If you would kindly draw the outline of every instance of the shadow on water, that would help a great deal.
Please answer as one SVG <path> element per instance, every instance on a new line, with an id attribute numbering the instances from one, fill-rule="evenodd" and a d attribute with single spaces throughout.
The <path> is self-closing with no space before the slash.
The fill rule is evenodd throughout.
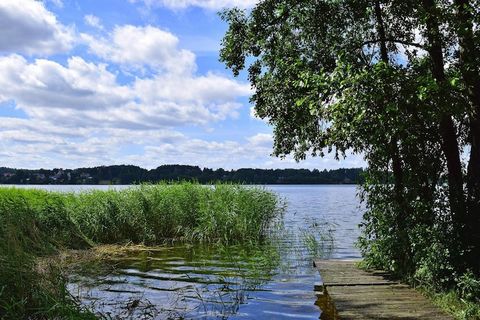
<path id="1" fill-rule="evenodd" d="M 267 243 L 262 245 L 226 246 L 176 245 L 131 251 L 126 255 L 106 262 L 116 266 L 107 273 L 84 270 L 70 276 L 69 290 L 84 305 L 106 319 L 329 319 L 330 309 L 325 296 L 316 297 L 313 286 L 319 279 L 318 273 L 312 266 L 312 259 L 335 257 L 343 249 L 348 257 L 357 254 L 343 237 L 338 238 L 338 233 L 343 232 L 341 220 L 318 214 L 318 210 L 326 210 L 324 201 L 322 208 L 300 201 L 295 189 L 292 195 L 288 189 L 279 193 L 287 198 L 289 207 L 281 223 L 272 232 Z M 336 206 L 334 202 L 329 210 L 333 212 Z"/>

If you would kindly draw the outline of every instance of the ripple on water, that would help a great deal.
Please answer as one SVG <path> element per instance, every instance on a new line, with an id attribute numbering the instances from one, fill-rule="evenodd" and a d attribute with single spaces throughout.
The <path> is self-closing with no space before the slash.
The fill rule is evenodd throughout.
<path id="1" fill-rule="evenodd" d="M 133 252 L 127 257 L 115 261 L 116 269 L 108 275 L 71 275 L 69 290 L 80 299 L 84 305 L 111 318 L 132 319 L 318 319 L 321 312 L 315 301 L 313 286 L 320 278 L 312 266 L 312 259 L 318 257 L 343 258 L 358 258 L 359 254 L 353 244 L 357 237 L 361 214 L 354 186 L 270 186 L 275 191 L 287 200 L 288 208 L 284 218 L 285 230 L 273 245 L 258 247 L 220 247 L 183 246 L 158 247 L 149 251 Z"/>

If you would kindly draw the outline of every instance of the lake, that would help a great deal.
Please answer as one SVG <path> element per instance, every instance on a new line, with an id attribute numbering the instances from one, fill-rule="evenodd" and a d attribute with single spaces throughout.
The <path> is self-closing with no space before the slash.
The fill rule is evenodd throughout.
<path id="1" fill-rule="evenodd" d="M 211 246 L 169 245 L 143 250 L 133 251 L 126 257 L 112 261 L 116 268 L 107 274 L 75 274 L 70 276 L 69 290 L 86 306 L 110 318 L 129 319 L 319 319 L 321 315 L 313 289 L 314 283 L 319 281 L 319 274 L 312 266 L 312 260 L 318 257 L 352 259 L 361 257 L 354 244 L 359 234 L 358 226 L 361 222 L 363 210 L 356 195 L 358 187 L 349 185 L 275 185 L 266 187 L 279 195 L 287 204 L 283 219 L 272 233 L 270 242 L 261 246 Z M 23 186 L 59 191 L 73 191 L 112 188 L 107 186 L 53 186 Z M 115 186 L 113 188 L 125 188 L 129 186 Z"/>

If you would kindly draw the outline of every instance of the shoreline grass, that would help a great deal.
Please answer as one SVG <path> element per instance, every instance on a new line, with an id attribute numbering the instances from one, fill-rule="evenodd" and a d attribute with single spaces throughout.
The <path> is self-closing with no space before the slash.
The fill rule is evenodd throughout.
<path id="1" fill-rule="evenodd" d="M 142 185 L 123 190 L 91 191 L 76 193 L 62 193 L 31 189 L 0 188 L 0 319 L 53 318 L 84 319 L 94 319 L 94 315 L 80 308 L 66 290 L 66 280 L 53 263 L 38 269 L 38 262 L 43 257 L 47 257 L 69 249 L 89 249 L 96 245 L 129 243 L 152 245 L 175 241 L 190 243 L 258 243 L 263 241 L 273 220 L 282 213 L 276 195 L 262 188 L 227 184 L 221 184 L 209 187 L 193 183 Z"/>
<path id="2" fill-rule="evenodd" d="M 480 320 L 480 303 L 467 300 L 461 297 L 458 293 L 453 290 L 446 292 L 439 292 L 427 287 L 417 287 L 416 289 L 426 296 L 438 307 L 450 314 L 456 319 L 461 320 Z"/>

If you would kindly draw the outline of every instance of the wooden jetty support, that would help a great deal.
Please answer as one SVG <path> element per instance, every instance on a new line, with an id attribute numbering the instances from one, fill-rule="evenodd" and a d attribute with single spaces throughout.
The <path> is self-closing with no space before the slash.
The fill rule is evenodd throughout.
<path id="1" fill-rule="evenodd" d="M 320 273 L 322 282 L 314 286 L 319 298 L 317 302 L 322 309 L 322 319 L 328 320 L 367 319 L 437 319 L 454 319 L 436 307 L 424 296 L 408 286 L 391 279 L 386 272 L 376 270 L 366 271 L 359 269 L 356 265 L 358 261 L 350 260 L 315 260 L 314 265 Z"/>

